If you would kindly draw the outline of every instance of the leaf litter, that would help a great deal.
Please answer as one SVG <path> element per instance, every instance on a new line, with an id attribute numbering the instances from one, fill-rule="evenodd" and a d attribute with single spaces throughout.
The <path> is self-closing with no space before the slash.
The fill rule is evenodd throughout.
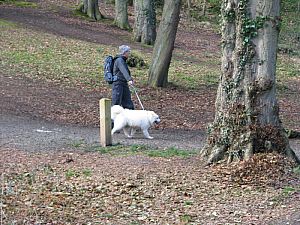
<path id="1" fill-rule="evenodd" d="M 37 152 L 30 153 L 11 149 L 2 149 L 0 162 L 2 178 L 1 183 L 3 188 L 2 203 L 4 221 L 27 224 L 39 223 L 44 224 L 128 224 L 132 223 L 147 224 L 248 224 L 268 224 L 298 211 L 300 205 L 295 203 L 299 200 L 300 188 L 299 176 L 291 171 L 295 165 L 283 157 L 275 154 L 260 155 L 255 157 L 250 162 L 243 162 L 233 166 L 218 165 L 211 167 L 205 167 L 201 159 L 197 156 L 186 158 L 152 158 L 141 155 L 119 156 L 114 157 L 93 152 L 49 152 L 45 153 Z"/>

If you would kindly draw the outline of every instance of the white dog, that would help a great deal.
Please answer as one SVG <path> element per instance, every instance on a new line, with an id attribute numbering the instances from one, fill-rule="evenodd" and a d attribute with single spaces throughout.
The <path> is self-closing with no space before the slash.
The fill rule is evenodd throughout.
<path id="1" fill-rule="evenodd" d="M 123 129 L 125 135 L 130 138 L 133 137 L 134 133 L 135 133 L 137 128 L 141 129 L 145 137 L 149 139 L 153 139 L 154 138 L 149 135 L 148 129 L 155 123 L 159 123 L 160 119 L 158 115 L 152 111 L 142 110 L 135 110 L 125 109 L 122 107 L 118 105 L 114 105 L 111 109 L 111 118 L 114 122 L 114 126 L 112 130 L 112 135 L 117 131 Z"/>

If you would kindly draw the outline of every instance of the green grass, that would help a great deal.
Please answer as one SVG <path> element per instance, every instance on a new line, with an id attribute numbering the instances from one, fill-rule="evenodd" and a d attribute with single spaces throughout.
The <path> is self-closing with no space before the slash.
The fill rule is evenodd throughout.
<path id="1" fill-rule="evenodd" d="M 7 21 L 3 19 L 0 19 L 0 27 L 2 31 L 2 29 L 17 28 L 17 24 L 13 22 Z"/>
<path id="2" fill-rule="evenodd" d="M 285 201 L 285 199 L 286 199 L 292 195 L 299 192 L 300 191 L 300 187 L 298 186 L 299 187 L 295 186 L 297 187 L 286 186 L 281 189 L 281 193 L 280 191 L 277 196 L 275 196 L 272 200 L 275 204 L 279 204 Z"/>
<path id="3" fill-rule="evenodd" d="M 282 7 L 281 16 L 282 20 L 281 25 L 281 29 L 279 37 L 279 49 L 285 50 L 291 54 L 294 55 L 300 56 L 300 21 L 298 8 L 299 6 L 299 0 L 284 0 L 286 1 L 282 1 Z"/>
<path id="4" fill-rule="evenodd" d="M 191 151 L 183 150 L 172 147 L 165 150 L 152 150 L 145 152 L 146 155 L 150 157 L 160 157 L 164 158 L 179 157 L 183 157 L 183 158 L 191 156 L 197 153 L 195 152 L 197 151 Z"/>
<path id="5" fill-rule="evenodd" d="M 94 151 L 99 153 L 102 154 L 119 155 L 124 154 L 124 152 L 128 152 L 128 147 L 118 144 L 115 145 L 106 147 L 97 146 L 91 146 L 87 148 L 86 147 L 86 151 Z"/>
<path id="6" fill-rule="evenodd" d="M 276 73 L 277 77 L 276 76 L 277 84 L 277 89 L 279 94 L 287 93 L 286 92 L 290 90 L 286 84 L 286 81 L 299 78 L 300 76 L 300 59 L 296 56 L 289 56 L 288 58 L 286 54 L 278 54 L 277 67 Z"/>
<path id="7" fill-rule="evenodd" d="M 80 175 L 81 174 L 77 171 L 70 169 L 65 172 L 65 176 L 68 180 L 69 179 L 73 177 L 79 177 Z"/>
<path id="8" fill-rule="evenodd" d="M 189 206 L 193 205 L 193 202 L 191 201 L 185 201 L 184 204 L 185 206 Z"/>
<path id="9" fill-rule="evenodd" d="M 105 54 L 113 52 L 111 47 L 101 46 L 104 50 L 101 55 L 96 50 L 94 44 L 79 41 L 60 37 L 48 34 L 44 34 L 32 31 L 28 31 L 22 28 L 15 29 L 12 33 L 10 29 L 3 28 L 0 35 L 2 40 L 4 40 L 0 48 L 1 49 L 2 67 L 12 74 L 22 74 L 35 79 L 44 79 L 62 83 L 68 85 L 75 86 L 80 85 L 90 87 L 101 86 L 102 74 L 100 71 Z"/>
<path id="10" fill-rule="evenodd" d="M 289 90 L 291 89 L 286 85 L 280 81 L 278 81 L 276 85 L 276 89 L 280 95 L 281 94 L 285 93 Z"/>
<path id="11" fill-rule="evenodd" d="M 169 81 L 178 86 L 184 87 L 190 89 L 196 89 L 203 85 L 217 85 L 220 72 L 220 62 L 219 58 L 214 57 L 206 58 L 204 62 L 195 63 L 191 63 L 180 60 L 173 60 L 169 72 Z"/>
<path id="12" fill-rule="evenodd" d="M 186 150 L 180 149 L 173 147 L 166 149 L 154 149 L 146 145 L 144 145 L 134 144 L 130 146 L 126 146 L 118 144 L 116 145 L 106 147 L 94 146 L 89 147 L 85 150 L 89 151 L 93 151 L 97 152 L 101 154 L 108 154 L 112 156 L 116 156 L 137 155 L 145 155 L 151 157 L 159 157 L 164 158 L 181 157 L 183 158 L 188 157 L 197 154 L 197 151 Z"/>
<path id="13" fill-rule="evenodd" d="M 133 152 L 139 152 L 149 150 L 149 147 L 145 145 L 143 145 L 134 144 L 130 146 L 130 151 Z"/>
<path id="14" fill-rule="evenodd" d="M 36 8 L 37 6 L 37 4 L 32 2 L 17 0 L 0 0 L 0 5 L 3 4 L 7 4 L 14 5 L 18 7 L 27 7 Z"/>
<path id="15" fill-rule="evenodd" d="M 89 18 L 87 14 L 85 14 L 78 9 L 74 9 L 73 11 L 73 15 L 80 18 L 85 20 L 89 20 Z"/>
<path id="16" fill-rule="evenodd" d="M 293 171 L 294 173 L 300 175 L 300 166 L 296 167 L 293 169 Z"/>
<path id="17" fill-rule="evenodd" d="M 203 77 L 203 80 L 206 85 L 218 85 L 219 81 L 219 77 L 220 73 L 221 72 L 217 71 L 215 72 L 209 73 L 211 72 L 206 73 Z"/>
<path id="18" fill-rule="evenodd" d="M 107 219 L 112 218 L 113 218 L 113 215 L 109 213 L 102 213 L 104 214 L 99 214 L 99 217 L 102 218 L 109 218 Z"/>
<path id="19" fill-rule="evenodd" d="M 84 169 L 82 172 L 84 176 L 89 177 L 92 175 L 92 171 L 89 169 Z"/>
<path id="20" fill-rule="evenodd" d="M 191 222 L 192 222 L 192 216 L 188 215 L 184 215 L 180 216 L 180 218 L 181 222 L 185 224 Z"/>
<path id="21" fill-rule="evenodd" d="M 284 187 L 284 190 L 283 188 L 282 192 L 284 195 L 288 195 L 292 194 L 296 192 L 296 189 L 293 187 Z"/>
<path id="22" fill-rule="evenodd" d="M 115 55 L 118 48 L 107 45 L 98 45 L 91 43 L 74 39 L 48 34 L 26 29 L 4 20 L 0 20 L 1 32 L 0 36 L 2 43 L 0 47 L 2 64 L 0 66 L 10 74 L 24 75 L 36 79 L 42 79 L 57 82 L 69 86 L 82 86 L 88 88 L 108 87 L 103 78 L 103 64 L 104 58 L 108 55 Z M 187 68 L 185 61 L 175 60 L 172 64 L 169 73 L 169 81 L 187 88 L 197 88 L 198 86 L 207 82 L 207 74 L 209 74 L 209 83 L 216 78 L 211 77 L 218 77 L 219 66 L 217 65 L 219 60 L 212 58 L 208 58 L 205 62 L 198 64 L 194 64 Z M 148 77 L 148 71 L 146 67 L 144 68 L 130 68 L 135 79 L 138 84 L 146 85 Z M 142 56 L 148 66 L 151 61 L 151 54 L 133 50 L 137 56 Z"/>
<path id="23" fill-rule="evenodd" d="M 92 170 L 88 168 L 83 168 L 85 169 L 68 169 L 64 172 L 65 174 L 65 178 L 68 179 L 80 177 L 83 175 L 85 177 L 91 177 L 92 175 Z M 48 175 L 51 173 L 46 172 L 47 175 L 48 173 Z M 53 172 L 52 170 L 51 174 Z"/>
<path id="24" fill-rule="evenodd" d="M 130 155 L 135 154 L 141 154 L 146 151 L 150 149 L 148 146 L 144 145 L 142 145 L 134 144 L 130 146 L 125 146 L 120 144 L 116 144 L 114 145 L 105 147 L 97 146 L 91 146 L 86 149 L 88 151 L 93 151 L 97 152 L 101 154 L 108 154 L 114 156 Z"/>
<path id="25" fill-rule="evenodd" d="M 300 76 L 300 58 L 294 57 L 285 57 L 287 56 L 283 54 L 279 54 L 278 56 L 277 65 L 277 72 L 276 70 L 279 79 L 283 79 L 284 80 L 292 78 L 295 78 Z"/>
<path id="26" fill-rule="evenodd" d="M 80 139 L 82 140 L 76 140 L 69 144 L 71 147 L 78 148 L 85 147 L 87 145 L 84 139 Z"/>

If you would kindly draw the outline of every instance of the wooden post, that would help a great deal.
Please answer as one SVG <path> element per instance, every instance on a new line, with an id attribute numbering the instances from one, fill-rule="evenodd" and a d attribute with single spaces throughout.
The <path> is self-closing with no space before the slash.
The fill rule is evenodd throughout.
<path id="1" fill-rule="evenodd" d="M 111 128 L 111 100 L 106 98 L 102 98 L 99 102 L 100 112 L 100 142 L 102 147 L 106 147 L 107 146 L 112 145 Z"/>

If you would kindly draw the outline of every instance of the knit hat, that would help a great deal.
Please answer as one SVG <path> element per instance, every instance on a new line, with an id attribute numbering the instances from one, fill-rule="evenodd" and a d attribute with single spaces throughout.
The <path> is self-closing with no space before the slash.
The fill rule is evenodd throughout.
<path id="1" fill-rule="evenodd" d="M 125 45 L 121 45 L 120 47 L 119 45 L 119 53 L 122 55 L 127 52 L 130 52 L 131 50 L 129 46 Z"/>

